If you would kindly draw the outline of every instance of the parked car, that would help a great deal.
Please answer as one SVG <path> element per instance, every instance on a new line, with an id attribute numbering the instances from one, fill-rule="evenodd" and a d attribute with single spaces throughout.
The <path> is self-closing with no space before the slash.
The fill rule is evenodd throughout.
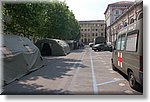
<path id="1" fill-rule="evenodd" d="M 103 43 L 101 44 L 97 44 L 92 46 L 92 50 L 97 51 L 112 51 L 112 47 L 113 46 L 109 45 Z"/>
<path id="2" fill-rule="evenodd" d="M 93 43 L 89 43 L 89 47 L 92 47 L 93 45 Z"/>

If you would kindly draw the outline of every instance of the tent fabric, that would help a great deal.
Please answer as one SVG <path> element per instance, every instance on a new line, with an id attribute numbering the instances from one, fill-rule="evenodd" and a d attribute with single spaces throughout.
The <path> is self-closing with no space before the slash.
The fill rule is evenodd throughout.
<path id="1" fill-rule="evenodd" d="M 49 55 L 54 56 L 59 56 L 68 55 L 66 54 L 70 53 L 70 50 L 69 46 L 65 41 L 57 39 L 51 39 L 47 38 L 45 39 L 44 39 L 37 41 L 35 45 L 39 48 L 42 55 L 45 56 L 51 56 Z"/>
<path id="2" fill-rule="evenodd" d="M 18 79 L 23 76 L 29 72 L 37 69 L 43 66 L 42 59 L 39 49 L 27 38 L 18 36 L 16 35 L 4 35 L 3 38 L 3 42 L 1 48 L 2 48 L 2 52 L 3 56 L 2 57 L 4 63 L 3 64 L 3 79 L 6 84 L 7 84 L 17 79 Z"/>
<path id="3" fill-rule="evenodd" d="M 73 50 L 78 49 L 78 42 L 73 40 L 69 40 L 65 41 L 67 42 L 70 48 L 70 50 Z"/>

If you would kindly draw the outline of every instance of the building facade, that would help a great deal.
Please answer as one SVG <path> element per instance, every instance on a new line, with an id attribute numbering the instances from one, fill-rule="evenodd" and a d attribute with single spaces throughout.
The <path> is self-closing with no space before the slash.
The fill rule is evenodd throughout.
<path id="1" fill-rule="evenodd" d="M 103 20 L 90 20 L 88 21 L 79 21 L 80 27 L 81 27 L 80 31 L 81 35 L 80 42 L 84 43 L 85 44 L 89 44 L 87 43 L 93 42 L 96 37 L 101 36 L 105 37 L 105 21 Z"/>
<path id="2" fill-rule="evenodd" d="M 111 30 L 110 25 L 111 27 L 111 23 L 112 25 L 114 21 L 115 22 L 117 18 L 125 12 L 130 6 L 134 4 L 134 2 L 126 1 L 122 1 L 114 3 L 108 5 L 104 13 L 105 17 L 106 25 L 106 32 L 107 40 L 108 42 L 112 42 L 110 36 Z"/>
<path id="3" fill-rule="evenodd" d="M 127 12 L 125 12 L 120 16 L 118 17 L 114 23 L 110 25 L 111 33 L 110 31 L 110 36 L 109 36 L 112 42 L 114 42 L 116 40 L 118 32 L 123 28 L 124 28 L 142 19 L 143 17 L 143 1 L 138 1 L 136 2 L 125 11 Z"/>

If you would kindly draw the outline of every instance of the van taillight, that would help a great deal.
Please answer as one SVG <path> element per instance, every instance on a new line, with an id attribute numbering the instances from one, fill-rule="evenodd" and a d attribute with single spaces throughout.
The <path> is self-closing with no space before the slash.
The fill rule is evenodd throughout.
<path id="1" fill-rule="evenodd" d="M 139 71 L 143 72 L 143 56 L 140 56 L 140 67 Z"/>

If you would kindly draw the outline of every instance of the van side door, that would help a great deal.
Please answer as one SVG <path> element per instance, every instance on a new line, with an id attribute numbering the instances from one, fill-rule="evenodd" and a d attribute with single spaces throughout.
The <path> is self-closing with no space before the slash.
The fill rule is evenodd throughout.
<path id="1" fill-rule="evenodd" d="M 113 58 L 114 63 L 113 61 L 115 67 L 120 70 L 124 71 L 123 65 L 122 61 L 123 62 L 124 53 L 125 43 L 126 38 L 126 34 L 121 34 L 123 35 L 118 36 L 118 38 L 116 42 L 115 47 Z"/>

